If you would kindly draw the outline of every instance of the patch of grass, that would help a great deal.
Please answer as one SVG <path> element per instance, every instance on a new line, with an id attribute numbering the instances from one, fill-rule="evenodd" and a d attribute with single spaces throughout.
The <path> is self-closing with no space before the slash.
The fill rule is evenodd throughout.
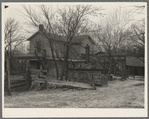
<path id="1" fill-rule="evenodd" d="M 134 84 L 134 86 L 144 86 L 144 83 L 137 83 L 139 84 Z"/>
<path id="2" fill-rule="evenodd" d="M 7 108 L 58 108 L 143 108 L 144 106 L 144 82 L 140 81 L 131 80 L 123 81 L 115 80 L 113 81 L 109 81 L 108 87 L 100 87 L 96 86 L 97 90 L 86 90 L 68 89 L 64 91 L 60 88 L 52 90 L 52 89 L 35 92 L 14 92 L 13 91 L 12 96 L 5 96 L 4 101 L 4 107 Z"/>

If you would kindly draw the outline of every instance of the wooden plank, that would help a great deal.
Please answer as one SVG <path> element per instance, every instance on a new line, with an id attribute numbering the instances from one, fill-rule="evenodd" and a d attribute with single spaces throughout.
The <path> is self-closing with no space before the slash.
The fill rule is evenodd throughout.
<path id="1" fill-rule="evenodd" d="M 70 69 L 67 71 L 72 72 L 82 72 L 95 73 L 99 73 L 101 71 L 107 71 L 109 70 L 97 69 Z"/>
<path id="2" fill-rule="evenodd" d="M 40 80 L 40 78 L 32 78 L 32 80 Z"/>
<path id="3" fill-rule="evenodd" d="M 47 78 L 47 76 L 45 75 L 41 75 L 38 77 L 43 78 Z"/>
<path id="4" fill-rule="evenodd" d="M 33 78 L 35 78 L 33 77 L 38 78 L 38 75 L 29 75 Z"/>
<path id="5" fill-rule="evenodd" d="M 111 55 L 110 57 L 125 57 L 127 55 Z M 101 55 L 98 57 L 108 57 L 110 56 L 108 55 Z"/>
<path id="6" fill-rule="evenodd" d="M 31 72 L 40 72 L 40 69 L 30 69 Z"/>
<path id="7" fill-rule="evenodd" d="M 125 61 L 125 59 L 117 59 L 117 61 Z"/>
<path id="8" fill-rule="evenodd" d="M 37 78 L 32 80 L 39 82 L 41 81 L 41 82 L 46 80 L 43 78 Z"/>
<path id="9" fill-rule="evenodd" d="M 15 81 L 11 82 L 11 84 L 15 84 L 25 82 L 25 80 L 17 80 L 19 81 Z"/>
<path id="10" fill-rule="evenodd" d="M 10 81 L 16 81 L 25 80 L 24 77 L 15 77 L 10 79 L 12 80 Z"/>
<path id="11" fill-rule="evenodd" d="M 12 85 L 11 88 L 21 87 L 25 85 L 25 83 L 21 83 L 17 85 Z"/>
<path id="12" fill-rule="evenodd" d="M 49 81 L 46 83 L 54 85 L 65 86 L 77 88 L 86 89 L 94 89 L 93 85 L 92 87 L 91 84 L 80 83 L 76 82 L 72 82 L 58 81 Z M 45 81 L 41 80 L 36 80 L 35 82 L 41 83 L 45 83 Z"/>
<path id="13" fill-rule="evenodd" d="M 47 70 L 42 70 L 42 72 L 47 72 Z"/>
<path id="14" fill-rule="evenodd" d="M 84 71 L 83 70 L 82 71 L 80 70 L 80 71 L 77 71 L 77 70 L 72 70 L 68 72 L 75 72 L 78 73 L 78 72 L 89 72 L 89 73 L 95 73 L 96 72 L 96 73 L 99 73 L 100 71 Z M 102 70 L 101 70 L 102 71 Z"/>

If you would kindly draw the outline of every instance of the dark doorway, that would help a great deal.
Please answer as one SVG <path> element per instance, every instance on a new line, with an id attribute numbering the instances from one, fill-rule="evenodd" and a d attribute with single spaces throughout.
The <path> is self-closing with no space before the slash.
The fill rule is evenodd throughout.
<path id="1" fill-rule="evenodd" d="M 144 74 L 144 67 L 135 67 L 135 75 L 139 75 L 143 76 Z"/>

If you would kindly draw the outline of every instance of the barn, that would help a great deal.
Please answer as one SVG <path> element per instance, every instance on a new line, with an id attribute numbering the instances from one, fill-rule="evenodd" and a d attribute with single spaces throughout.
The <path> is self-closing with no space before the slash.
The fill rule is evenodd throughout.
<path id="1" fill-rule="evenodd" d="M 126 67 L 128 71 L 129 75 L 134 75 L 143 76 L 144 74 L 144 67 L 145 69 L 144 64 L 144 58 L 140 57 L 142 58 L 138 57 L 140 58 L 134 57 L 126 57 Z"/>

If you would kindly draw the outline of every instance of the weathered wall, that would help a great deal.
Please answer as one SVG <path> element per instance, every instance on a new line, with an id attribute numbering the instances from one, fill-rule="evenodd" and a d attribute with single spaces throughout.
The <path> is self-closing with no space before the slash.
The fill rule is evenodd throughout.
<path id="1" fill-rule="evenodd" d="M 144 67 L 137 67 L 131 66 L 127 66 L 128 71 L 129 75 L 142 75 L 143 77 L 144 73 Z"/>
<path id="2" fill-rule="evenodd" d="M 80 53 L 82 53 L 80 54 L 85 53 L 85 48 L 84 47 L 88 44 L 90 47 L 90 53 L 92 54 L 93 49 L 94 45 L 90 40 L 91 39 L 87 38 L 82 42 L 81 46 L 82 45 L 80 48 Z M 83 46 L 83 47 L 82 48 L 82 46 Z"/>
<path id="3" fill-rule="evenodd" d="M 80 48 L 81 50 L 81 46 L 79 45 L 73 45 L 70 47 L 69 58 L 74 59 L 80 59 L 81 55 Z"/>
<path id="4" fill-rule="evenodd" d="M 34 53 L 37 41 L 38 42 L 40 42 L 42 47 L 40 48 L 45 49 L 46 49 L 46 55 L 52 57 L 52 55 L 49 41 L 48 40 L 45 36 L 41 34 L 38 34 L 30 40 L 30 53 Z M 54 48 L 57 53 L 59 57 L 63 57 L 64 47 L 64 43 L 62 42 L 53 42 L 53 44 Z M 57 56 L 55 52 L 54 51 L 55 56 Z"/>
<path id="5" fill-rule="evenodd" d="M 73 45 L 71 46 L 69 54 L 69 58 L 75 59 L 79 59 L 80 58 L 82 53 L 85 53 L 85 48 L 84 48 L 88 43 L 90 47 L 90 51 L 93 51 L 93 43 L 91 42 L 89 38 L 85 38 L 87 39 L 84 39 L 82 44 L 80 45 L 81 44 Z M 47 56 L 51 56 L 52 58 L 51 51 L 48 39 L 45 36 L 41 34 L 37 34 L 37 35 L 33 37 L 30 41 L 30 53 L 34 53 L 35 49 L 35 46 L 37 42 L 40 42 L 42 47 L 42 49 L 46 49 L 46 54 Z M 65 48 L 64 47 L 64 43 L 62 42 L 56 42 L 58 41 L 54 42 L 54 46 L 56 53 L 57 51 L 57 56 L 55 53 L 55 56 L 64 57 L 64 52 Z"/>
<path id="6" fill-rule="evenodd" d="M 49 70 L 48 75 L 49 77 L 53 76 L 51 77 L 56 77 L 56 71 L 55 66 L 53 61 L 48 61 L 48 64 L 51 64 L 49 66 Z M 57 62 L 58 66 L 59 74 L 61 70 L 61 66 L 59 62 Z"/>
<path id="7" fill-rule="evenodd" d="M 42 49 L 46 49 L 46 54 L 47 56 L 51 56 L 51 52 L 49 51 L 51 51 L 49 45 L 49 43 L 45 36 L 41 34 L 38 34 L 30 40 L 30 53 L 34 53 L 35 49 L 36 43 L 39 42 L 41 43 Z"/>

